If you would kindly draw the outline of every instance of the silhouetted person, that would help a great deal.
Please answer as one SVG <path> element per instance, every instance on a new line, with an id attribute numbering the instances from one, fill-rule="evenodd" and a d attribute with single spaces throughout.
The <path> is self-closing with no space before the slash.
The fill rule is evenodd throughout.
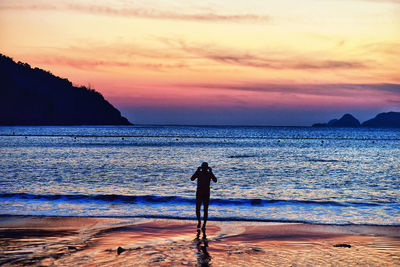
<path id="1" fill-rule="evenodd" d="M 194 181 L 197 178 L 196 206 L 196 216 L 198 221 L 197 228 L 201 228 L 201 222 L 200 211 L 201 205 L 203 202 L 204 212 L 204 220 L 202 229 L 205 229 L 208 216 L 208 209 L 210 197 L 210 181 L 212 180 L 217 183 L 217 179 L 212 172 L 212 169 L 209 167 L 207 162 L 203 162 L 202 164 L 193 175 L 190 180 Z"/>

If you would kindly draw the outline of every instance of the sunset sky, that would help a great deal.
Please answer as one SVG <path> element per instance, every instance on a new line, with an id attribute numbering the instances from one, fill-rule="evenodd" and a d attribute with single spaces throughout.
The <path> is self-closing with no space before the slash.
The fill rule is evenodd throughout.
<path id="1" fill-rule="evenodd" d="M 400 0 L 205 0 L 201 1 L 183 0 L 145 0 L 141 1 L 107 0 L 0 0 L 0 53 L 49 71 L 56 75 L 67 78 L 77 85 L 90 86 L 100 92 L 133 123 L 158 124 L 229 124 L 252 125 L 310 125 L 316 122 L 323 122 L 350 112 L 362 121 L 384 111 L 400 111 Z"/>

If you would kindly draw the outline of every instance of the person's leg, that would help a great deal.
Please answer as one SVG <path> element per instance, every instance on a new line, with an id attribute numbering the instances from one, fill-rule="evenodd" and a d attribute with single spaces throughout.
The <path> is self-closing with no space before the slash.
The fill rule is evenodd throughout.
<path id="1" fill-rule="evenodd" d="M 200 197 L 198 196 L 196 196 L 196 212 L 197 222 L 198 220 L 197 228 L 200 228 L 201 227 L 201 223 L 200 210 L 202 201 Z"/>
<path id="2" fill-rule="evenodd" d="M 208 219 L 208 212 L 209 200 L 209 196 L 206 196 L 204 200 L 203 199 L 204 213 L 204 218 L 203 227 L 201 228 L 205 229 L 206 228 L 206 224 Z"/>

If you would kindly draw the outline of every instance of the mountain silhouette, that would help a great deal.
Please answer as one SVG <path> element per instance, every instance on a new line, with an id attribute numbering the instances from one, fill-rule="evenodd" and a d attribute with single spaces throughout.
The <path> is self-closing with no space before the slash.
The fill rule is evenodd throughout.
<path id="1" fill-rule="evenodd" d="M 332 121 L 331 122 L 330 126 L 333 127 L 358 127 L 361 125 L 359 121 L 355 117 L 350 114 L 344 114 L 340 119 Z"/>
<path id="2" fill-rule="evenodd" d="M 350 114 L 346 114 L 342 116 L 339 120 L 335 119 L 331 120 L 327 123 L 318 123 L 311 125 L 314 127 L 360 127 L 381 128 L 400 128 L 400 112 L 388 112 L 386 113 L 382 113 L 378 114 L 375 118 L 367 120 L 360 125 L 360 122 Z"/>
<path id="3" fill-rule="evenodd" d="M 331 120 L 327 123 L 319 123 L 313 124 L 313 127 L 360 127 L 361 124 L 360 123 L 355 117 L 350 114 L 345 114 L 339 119 L 333 119 Z"/>
<path id="4" fill-rule="evenodd" d="M 378 128 L 376 127 L 383 128 L 400 128 L 400 112 L 389 112 L 385 113 L 382 113 L 378 114 L 375 118 L 368 120 L 363 123 L 362 124 L 363 127 L 373 127 Z"/>
<path id="5" fill-rule="evenodd" d="M 0 54 L 0 125 L 132 125 L 126 118 L 122 117 L 120 112 L 114 107 L 98 92 L 94 90 L 83 86 L 79 87 L 73 85 L 68 79 L 64 79 L 56 76 L 47 71 L 37 68 L 32 68 L 29 64 L 20 62 L 16 63 L 13 59 L 4 55 Z"/>

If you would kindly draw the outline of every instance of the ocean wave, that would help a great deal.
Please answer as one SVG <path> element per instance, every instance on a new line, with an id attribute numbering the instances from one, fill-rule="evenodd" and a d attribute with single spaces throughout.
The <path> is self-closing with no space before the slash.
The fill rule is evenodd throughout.
<path id="1" fill-rule="evenodd" d="M 187 204 L 196 204 L 196 198 L 188 198 L 177 196 L 165 196 L 145 195 L 139 196 L 123 195 L 109 194 L 87 195 L 79 194 L 63 195 L 59 194 L 51 195 L 40 195 L 25 193 L 0 193 L 0 199 L 21 200 L 58 201 L 85 201 L 96 202 L 96 201 L 112 203 L 141 204 L 160 204 L 167 203 L 184 205 Z M 303 206 L 307 205 L 318 206 L 335 206 L 339 207 L 356 206 L 378 206 L 386 204 L 393 204 L 395 203 L 381 202 L 368 203 L 362 202 L 349 202 L 327 201 L 305 200 L 264 199 L 238 199 L 240 198 L 232 199 L 210 198 L 210 204 L 218 206 L 257 206 L 280 205 Z"/>
<path id="2" fill-rule="evenodd" d="M 228 157 L 230 158 L 247 158 L 258 157 L 258 155 L 247 154 L 244 154 L 240 155 L 232 155 Z"/>

